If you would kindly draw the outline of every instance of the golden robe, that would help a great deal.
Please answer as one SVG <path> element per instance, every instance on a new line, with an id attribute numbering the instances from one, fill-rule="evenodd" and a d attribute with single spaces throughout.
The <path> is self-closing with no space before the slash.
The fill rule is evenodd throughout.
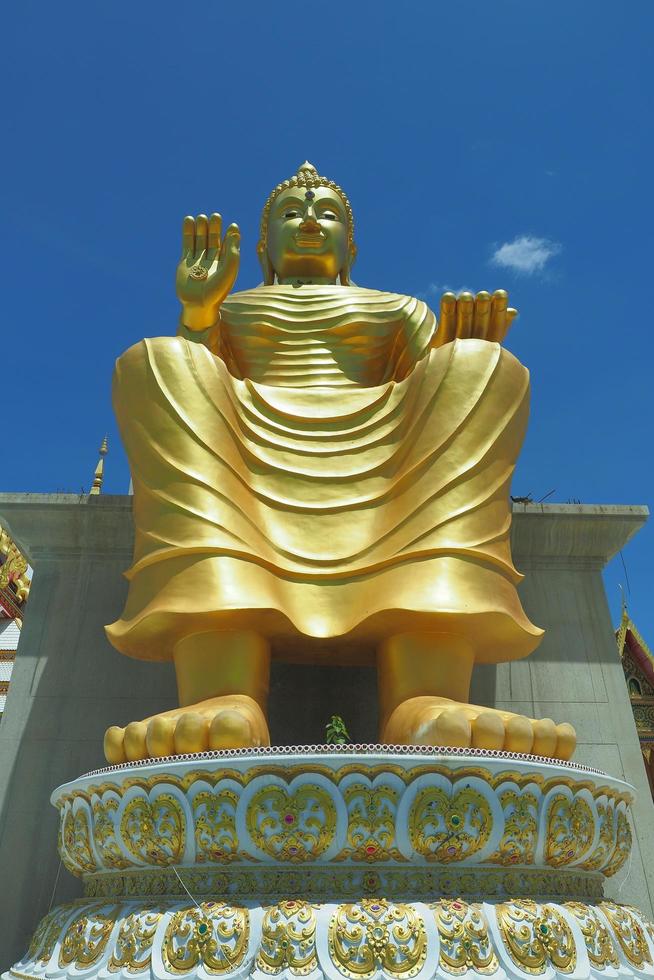
<path id="1" fill-rule="evenodd" d="M 110 640 L 121 652 L 144 659 L 168 659 L 181 637 L 206 630 L 252 629 L 269 638 L 277 655 L 292 660 L 364 663 L 373 661 L 375 645 L 384 637 L 409 630 L 456 633 L 471 639 L 479 662 L 498 662 L 528 655 L 542 634 L 525 616 L 515 590 L 520 577 L 510 557 L 508 486 L 527 423 L 529 386 L 527 369 L 497 343 L 464 339 L 433 349 L 434 315 L 422 301 L 395 294 L 342 286 L 264 286 L 231 296 L 221 307 L 221 321 L 208 346 L 182 337 L 147 339 L 128 350 L 116 363 L 114 405 L 133 476 L 136 535 L 128 598 L 122 618 L 107 628 Z"/>

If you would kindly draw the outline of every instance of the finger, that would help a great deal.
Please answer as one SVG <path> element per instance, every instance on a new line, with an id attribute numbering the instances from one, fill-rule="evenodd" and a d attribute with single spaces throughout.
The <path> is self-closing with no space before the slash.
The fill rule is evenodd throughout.
<path id="1" fill-rule="evenodd" d="M 487 340 L 501 342 L 506 332 L 506 315 L 508 303 L 508 293 L 504 290 L 496 290 L 493 294 L 491 304 L 490 324 L 487 337 Z"/>
<path id="2" fill-rule="evenodd" d="M 227 229 L 221 250 L 220 257 L 220 261 L 224 271 L 224 281 L 228 292 L 235 280 L 238 271 L 240 256 L 240 230 L 236 224 L 231 224 Z"/>
<path id="3" fill-rule="evenodd" d="M 504 334 L 504 338 L 507 335 L 514 319 L 519 315 L 517 309 L 511 308 L 507 308 L 506 313 L 506 322 Z"/>
<path id="4" fill-rule="evenodd" d="M 456 326 L 456 334 L 457 338 L 465 339 L 472 337 L 472 331 L 474 311 L 474 296 L 468 292 L 462 292 L 457 299 Z"/>
<path id="5" fill-rule="evenodd" d="M 196 217 L 196 239 L 195 243 L 196 249 L 196 256 L 206 251 L 207 245 L 209 225 L 209 221 L 206 215 L 201 214 Z"/>
<path id="6" fill-rule="evenodd" d="M 456 319 L 456 296 L 451 292 L 445 292 L 441 298 L 440 307 L 440 314 L 436 339 L 437 346 L 441 346 L 452 341 L 455 337 Z"/>
<path id="7" fill-rule="evenodd" d="M 195 250 L 195 219 L 191 216 L 186 216 L 183 220 L 182 249 L 182 255 L 183 257 L 189 254 L 193 254 Z"/>
<path id="8" fill-rule="evenodd" d="M 221 241 L 222 219 L 220 214 L 216 213 L 212 213 L 209 219 L 208 236 L 208 247 L 210 250 L 214 249 L 219 250 L 221 246 Z"/>
<path id="9" fill-rule="evenodd" d="M 487 335 L 490 321 L 491 302 L 491 298 L 489 293 L 485 291 L 480 291 L 475 298 L 472 336 L 478 339 L 485 339 Z"/>

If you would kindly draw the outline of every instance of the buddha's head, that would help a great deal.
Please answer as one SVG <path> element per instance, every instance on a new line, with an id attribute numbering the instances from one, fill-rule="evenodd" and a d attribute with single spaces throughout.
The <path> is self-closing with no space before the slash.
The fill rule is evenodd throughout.
<path id="1" fill-rule="evenodd" d="M 323 283 L 340 281 L 342 285 L 350 285 L 350 270 L 356 255 L 356 248 L 353 237 L 353 215 L 351 206 L 343 190 L 332 181 L 319 175 L 312 165 L 306 161 L 299 169 L 296 175 L 278 185 L 269 196 L 262 213 L 260 236 L 257 251 L 263 270 L 265 284 L 270 285 L 277 281 L 281 282 L 308 281 Z"/>

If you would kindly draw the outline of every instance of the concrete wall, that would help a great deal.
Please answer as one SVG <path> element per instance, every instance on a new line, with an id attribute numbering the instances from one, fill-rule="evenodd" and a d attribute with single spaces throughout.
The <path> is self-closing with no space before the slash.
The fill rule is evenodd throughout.
<path id="1" fill-rule="evenodd" d="M 25 949 L 38 920 L 50 907 L 79 894 L 79 883 L 60 867 L 56 847 L 57 815 L 48 802 L 52 788 L 102 764 L 101 735 L 109 724 L 123 724 L 175 704 L 174 675 L 169 665 L 146 664 L 120 656 L 106 641 L 102 627 L 120 614 L 127 586 L 120 573 L 131 563 L 132 532 L 130 496 L 0 495 L 0 518 L 29 559 L 35 573 L 5 713 L 0 724 L 0 864 L 3 880 L 12 886 L 0 889 L 0 969 L 10 966 Z M 522 592 L 528 615 L 549 632 L 537 653 L 528 661 L 478 670 L 474 682 L 474 696 L 482 703 L 573 722 L 581 735 L 577 760 L 627 778 L 640 792 L 635 816 L 638 839 L 630 873 L 619 897 L 651 914 L 654 874 L 652 855 L 654 816 L 603 587 L 600 568 L 646 520 L 646 508 L 535 505 L 519 509 L 514 521 L 514 552 L 518 566 L 528 574 Z M 275 664 L 271 681 L 271 732 L 275 743 L 295 744 L 322 740 L 324 725 L 332 711 L 344 715 L 355 741 L 377 740 L 376 682 L 373 669 L 317 668 Z"/>

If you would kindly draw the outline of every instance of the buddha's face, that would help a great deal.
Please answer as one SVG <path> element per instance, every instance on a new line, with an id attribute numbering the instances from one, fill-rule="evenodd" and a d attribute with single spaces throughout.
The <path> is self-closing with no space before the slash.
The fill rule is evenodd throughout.
<path id="1" fill-rule="evenodd" d="M 347 216 L 343 202 L 337 193 L 329 188 L 319 187 L 311 189 L 293 187 L 285 190 L 274 201 L 268 221 L 267 244 L 268 257 L 278 278 L 282 282 L 296 278 L 334 282 L 351 258 L 348 237 Z"/>

